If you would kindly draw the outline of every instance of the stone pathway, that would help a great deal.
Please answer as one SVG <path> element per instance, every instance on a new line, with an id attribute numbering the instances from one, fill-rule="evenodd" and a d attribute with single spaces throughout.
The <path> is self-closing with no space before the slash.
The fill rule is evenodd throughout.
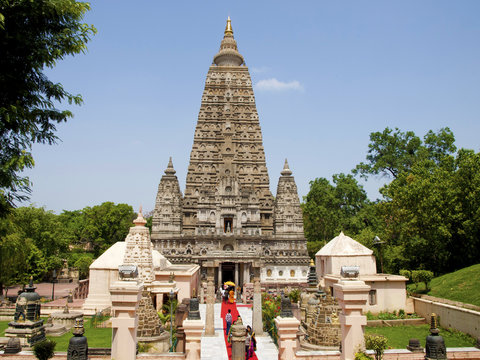
<path id="1" fill-rule="evenodd" d="M 214 306 L 214 316 L 215 336 L 202 336 L 201 345 L 201 360 L 228 360 L 223 333 L 223 327 L 222 320 L 220 316 L 221 310 L 221 304 L 217 302 Z M 258 359 L 261 360 L 278 359 L 278 350 L 268 334 L 265 336 L 257 336 L 257 349 L 256 354 Z M 237 306 L 240 315 L 245 326 L 252 324 L 252 309 L 247 307 Z M 202 320 L 206 320 L 206 304 L 200 304 L 199 308 Z"/>

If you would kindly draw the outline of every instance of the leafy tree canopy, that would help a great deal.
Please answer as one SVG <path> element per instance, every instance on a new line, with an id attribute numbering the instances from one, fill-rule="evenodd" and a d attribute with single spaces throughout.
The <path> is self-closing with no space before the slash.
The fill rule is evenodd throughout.
<path id="1" fill-rule="evenodd" d="M 94 27 L 81 22 L 85 13 L 90 8 L 89 4 L 72 0 L 1 0 L 0 5 L 0 180 L 0 217 L 4 217 L 17 201 L 27 200 L 30 192 L 30 183 L 27 177 L 20 175 L 23 170 L 34 166 L 34 160 L 30 151 L 33 143 L 43 143 L 52 144 L 56 142 L 56 124 L 67 120 L 73 114 L 69 111 L 57 109 L 56 105 L 65 100 L 72 104 L 81 104 L 82 100 L 81 95 L 74 95 L 66 91 L 61 84 L 52 82 L 44 73 L 45 67 L 53 68 L 57 61 L 62 60 L 67 56 L 85 52 L 87 43 L 96 31 Z"/>
<path id="2" fill-rule="evenodd" d="M 372 220 L 371 205 L 363 188 L 355 179 L 352 175 L 338 174 L 333 176 L 333 185 L 326 178 L 318 178 L 310 182 L 310 191 L 304 199 L 302 206 L 304 217 L 304 224 L 305 234 L 308 241 L 307 245 L 311 257 L 328 241 L 337 235 L 341 231 L 349 233 L 357 233 L 367 226 Z"/>
<path id="3" fill-rule="evenodd" d="M 444 128 L 436 133 L 429 131 L 424 137 L 423 143 L 412 131 L 402 132 L 397 128 L 393 130 L 387 127 L 383 132 L 374 132 L 370 134 L 370 144 L 368 145 L 367 162 L 357 165 L 353 172 L 366 178 L 369 175 L 382 175 L 397 178 L 400 173 L 404 171 L 409 171 L 416 162 L 422 160 L 431 160 L 438 163 L 444 160 L 446 156 L 453 154 L 456 150 L 454 143 L 455 139 L 453 134 L 449 128 Z"/>

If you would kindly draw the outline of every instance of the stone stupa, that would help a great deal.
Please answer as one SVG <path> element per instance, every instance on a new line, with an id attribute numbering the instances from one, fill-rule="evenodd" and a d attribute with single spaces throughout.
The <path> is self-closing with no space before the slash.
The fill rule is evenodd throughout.
<path id="1" fill-rule="evenodd" d="M 138 279 L 144 284 L 144 288 L 137 312 L 138 316 L 137 339 L 142 342 L 162 342 L 170 336 L 165 332 L 158 315 L 153 305 L 151 294 L 148 290 L 155 280 L 154 268 L 152 254 L 152 245 L 150 238 L 149 229 L 145 226 L 146 221 L 143 217 L 141 206 L 137 217 L 133 222 L 135 226 L 131 227 L 125 240 L 126 246 L 123 265 L 136 265 L 138 269 Z"/>
<path id="2" fill-rule="evenodd" d="M 38 342 L 46 339 L 44 321 L 40 317 L 40 310 L 41 306 L 39 294 L 35 290 L 36 288 L 33 284 L 33 278 L 31 278 L 29 284 L 25 289 L 25 291 L 20 294 L 17 299 L 14 317 L 14 321 L 10 322 L 8 327 L 5 331 L 5 336 L 9 338 L 15 337 L 20 339 L 21 346 L 29 348 Z"/>

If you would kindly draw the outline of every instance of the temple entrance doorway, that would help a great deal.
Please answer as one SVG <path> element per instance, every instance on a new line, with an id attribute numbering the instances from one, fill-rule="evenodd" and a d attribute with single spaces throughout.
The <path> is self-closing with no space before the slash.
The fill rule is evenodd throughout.
<path id="1" fill-rule="evenodd" d="M 227 263 L 222 263 L 222 282 L 224 283 L 228 281 L 236 282 L 235 281 L 235 265 L 234 263 L 226 262 Z"/>

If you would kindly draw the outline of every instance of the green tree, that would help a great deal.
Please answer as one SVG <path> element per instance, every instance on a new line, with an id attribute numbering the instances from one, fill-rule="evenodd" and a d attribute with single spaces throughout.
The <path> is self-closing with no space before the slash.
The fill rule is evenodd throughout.
<path id="1" fill-rule="evenodd" d="M 308 241 L 307 245 L 311 256 L 323 245 L 337 235 L 342 230 L 353 235 L 358 233 L 368 226 L 374 223 L 372 208 L 365 192 L 352 175 L 337 174 L 333 176 L 333 186 L 326 178 L 318 178 L 310 182 L 310 189 L 302 204 L 305 234 Z"/>
<path id="2" fill-rule="evenodd" d="M 93 261 L 93 254 L 81 254 L 81 255 L 74 263 L 74 267 L 78 269 L 79 273 L 80 279 L 84 279 L 88 277 L 89 273 L 89 268 Z"/>
<path id="3" fill-rule="evenodd" d="M 387 241 L 383 248 L 385 268 L 391 272 L 398 272 L 401 268 L 431 270 L 437 273 L 443 273 L 476 263 L 480 254 L 480 155 L 470 150 L 460 149 L 456 154 L 455 139 L 453 134 L 447 127 L 437 132 L 430 131 L 424 136 L 422 141 L 411 132 L 404 133 L 397 129 L 394 133 L 388 128 L 382 133 L 373 133 L 371 137 L 370 151 L 367 157 L 368 163 L 357 166 L 356 172 L 364 176 L 391 173 L 392 181 L 379 190 L 384 199 L 374 206 L 377 216 L 381 220 L 382 240 Z"/>
<path id="4" fill-rule="evenodd" d="M 417 161 L 427 159 L 433 160 L 438 163 L 443 160 L 445 156 L 453 154 L 456 149 L 454 145 L 455 137 L 449 128 L 442 128 L 436 133 L 430 131 L 425 135 L 423 143 L 412 131 L 403 132 L 396 128 L 395 131 L 387 127 L 383 132 L 375 132 L 370 134 L 370 144 L 368 145 L 367 162 L 357 165 L 353 172 L 366 178 L 369 175 L 383 175 L 397 178 L 400 173 L 406 171 L 408 172 Z"/>
<path id="5" fill-rule="evenodd" d="M 66 229 L 66 236 L 70 241 L 70 245 L 89 251 L 93 251 L 96 258 L 98 256 L 110 246 L 116 242 L 124 240 L 129 230 L 136 215 L 131 206 L 126 204 L 115 204 L 112 202 L 106 202 L 99 205 L 84 208 L 78 211 L 64 211 L 60 216 L 60 220 Z"/>
<path id="6" fill-rule="evenodd" d="M 53 68 L 57 61 L 64 59 L 68 55 L 74 55 L 85 51 L 87 43 L 96 30 L 93 26 L 82 23 L 83 16 L 89 8 L 89 4 L 72 0 L 13 0 L 9 1 L 3 0 L 0 4 L 0 177 L 0 218 L 4 216 L 19 201 L 26 200 L 31 190 L 29 179 L 21 174 L 24 169 L 34 167 L 34 161 L 30 151 L 33 143 L 43 143 L 52 144 L 56 142 L 56 124 L 66 121 L 73 114 L 69 111 L 57 109 L 58 104 L 65 100 L 69 103 L 81 104 L 82 100 L 81 95 L 74 95 L 66 91 L 61 84 L 52 82 L 44 73 L 46 67 Z"/>

